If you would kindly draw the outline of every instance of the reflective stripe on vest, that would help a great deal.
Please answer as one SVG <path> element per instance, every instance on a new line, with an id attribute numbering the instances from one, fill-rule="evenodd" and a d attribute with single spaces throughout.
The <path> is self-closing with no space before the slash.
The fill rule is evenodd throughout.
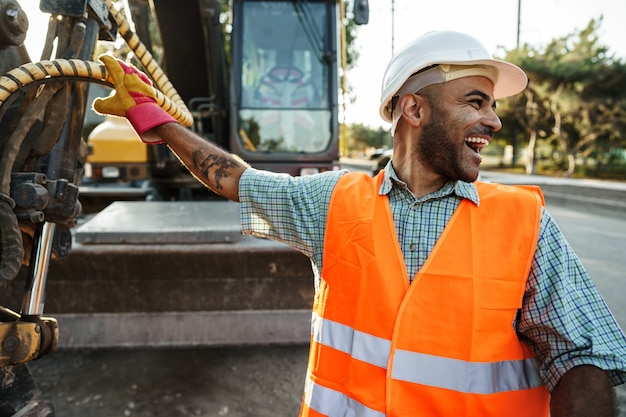
<path id="1" fill-rule="evenodd" d="M 389 358 L 389 354 L 391 347 L 391 341 L 358 331 L 346 325 L 322 318 L 313 313 L 312 322 L 312 336 L 314 341 L 321 344 L 351 355 L 355 359 L 386 369 Z"/>
<path id="2" fill-rule="evenodd" d="M 466 393 L 479 394 L 492 394 L 509 391 L 531 389 L 543 385 L 538 373 L 535 361 L 531 358 L 520 360 L 492 362 L 470 362 L 407 351 L 399 350 L 395 352 L 395 357 L 391 378 L 414 383 Z M 426 368 L 429 372 L 415 372 Z"/>
<path id="3" fill-rule="evenodd" d="M 327 416 L 374 417 L 384 417 L 385 414 L 372 409 L 338 391 L 315 384 L 311 379 L 307 377 L 305 387 L 304 403 L 313 410 L 322 415 Z M 346 414 L 345 410 L 350 410 L 350 414 Z"/>
<path id="4" fill-rule="evenodd" d="M 530 358 L 521 360 L 490 362 L 471 362 L 402 350 L 397 350 L 395 354 L 391 378 L 398 380 L 467 393 L 482 394 L 490 394 L 514 390 L 531 389 L 542 385 L 534 359 Z M 351 355 L 355 359 L 383 368 L 387 367 L 391 345 L 391 341 L 354 330 L 350 327 L 330 320 L 325 320 L 314 314 L 312 320 L 312 337 L 316 342 Z M 419 372 L 425 369 L 429 372 Z"/>

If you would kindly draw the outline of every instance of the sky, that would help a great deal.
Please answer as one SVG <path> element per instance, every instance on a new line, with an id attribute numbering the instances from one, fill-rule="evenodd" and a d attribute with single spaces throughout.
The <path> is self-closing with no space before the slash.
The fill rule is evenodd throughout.
<path id="1" fill-rule="evenodd" d="M 415 37 L 432 30 L 456 30 L 468 33 L 482 41 L 489 51 L 496 53 L 499 46 L 509 49 L 516 47 L 518 24 L 518 0 L 369 0 L 370 10 L 369 23 L 358 28 L 356 43 L 360 56 L 355 68 L 349 70 L 346 76 L 356 101 L 347 104 L 345 120 L 348 124 L 359 123 L 375 128 L 390 126 L 378 116 L 378 105 L 380 97 L 380 87 L 385 68 L 392 54 Z M 601 43 L 609 47 L 609 52 L 626 60 L 626 0 L 520 0 L 520 42 L 539 47 L 546 44 L 554 38 L 561 37 L 586 27 L 591 19 L 603 17 L 599 33 Z M 37 40 L 43 40 L 47 26 L 46 20 L 37 19 L 39 0 L 18 0 L 21 6 L 29 15 L 30 27 L 26 41 L 33 60 L 38 58 Z"/>
<path id="2" fill-rule="evenodd" d="M 390 127 L 378 115 L 381 82 L 387 64 L 392 55 L 392 49 L 397 52 L 402 46 L 421 34 L 434 30 L 455 30 L 465 32 L 478 38 L 490 52 L 496 53 L 499 45 L 509 49 L 515 48 L 517 40 L 518 0 L 393 0 L 395 14 L 391 12 L 392 0 L 369 0 L 370 10 L 370 19 L 367 25 L 359 27 L 356 42 L 360 55 L 357 67 L 347 72 L 347 79 L 352 88 L 356 101 L 347 105 L 345 119 L 348 124 L 359 123 L 372 127 Z M 599 32 L 600 42 L 610 48 L 609 52 L 626 60 L 626 0 L 520 0 L 520 43 L 541 46 L 547 44 L 551 40 L 585 28 L 591 19 L 603 17 Z"/>

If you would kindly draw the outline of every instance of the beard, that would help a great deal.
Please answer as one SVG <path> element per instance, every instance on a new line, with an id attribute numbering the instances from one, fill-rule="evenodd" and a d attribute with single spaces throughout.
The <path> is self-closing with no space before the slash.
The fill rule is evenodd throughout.
<path id="1" fill-rule="evenodd" d="M 433 118 L 428 124 L 424 126 L 419 139 L 416 143 L 417 156 L 422 164 L 435 173 L 445 177 L 449 180 L 460 180 L 466 182 L 474 182 L 478 176 L 478 166 L 467 159 L 467 153 L 466 145 L 464 141 L 459 142 L 450 132 L 460 131 L 445 117 Z M 439 114 L 444 114 L 441 109 L 437 109 L 432 113 Z"/>

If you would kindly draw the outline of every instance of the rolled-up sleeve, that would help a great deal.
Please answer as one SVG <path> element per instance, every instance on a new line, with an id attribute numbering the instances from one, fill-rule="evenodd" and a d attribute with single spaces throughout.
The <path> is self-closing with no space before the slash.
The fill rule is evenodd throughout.
<path id="1" fill-rule="evenodd" d="M 540 235 L 534 260 L 528 282 L 517 330 L 527 339 L 537 355 L 540 362 L 540 373 L 549 390 L 554 389 L 563 375 L 575 366 L 584 365 L 594 365 L 607 371 L 614 385 L 618 385 L 626 382 L 626 338 L 596 287 L 578 258 L 547 211 L 543 211 Z"/>
<path id="2" fill-rule="evenodd" d="M 240 180 L 239 191 L 242 233 L 281 242 L 298 250 L 320 264 L 328 206 L 331 194 L 339 178 L 346 171 L 335 171 L 312 175 L 295 177 L 290 175 L 269 172 L 248 168 Z"/>

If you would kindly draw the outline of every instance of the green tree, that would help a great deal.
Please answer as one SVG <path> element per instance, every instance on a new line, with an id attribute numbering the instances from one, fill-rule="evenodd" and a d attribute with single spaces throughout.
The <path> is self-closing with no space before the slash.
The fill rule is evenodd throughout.
<path id="1" fill-rule="evenodd" d="M 596 167 L 606 164 L 611 164 L 616 150 L 626 149 L 626 87 L 626 62 L 610 59 L 593 73 L 593 77 L 581 86 L 578 95 L 579 108 L 577 112 L 569 112 L 563 124 L 564 137 L 569 140 L 566 145 L 570 147 L 572 153 L 578 153 L 585 158 L 591 157 L 596 158 Z M 571 165 L 569 172 L 573 172 Z"/>
<path id="2" fill-rule="evenodd" d="M 389 129 L 385 129 L 381 127 L 374 129 L 359 123 L 357 124 L 353 124 L 348 126 L 347 144 L 348 152 L 354 154 L 363 154 L 367 148 L 392 148 L 392 138 Z"/>
<path id="3" fill-rule="evenodd" d="M 355 22 L 353 16 L 350 12 L 352 9 L 353 0 L 345 0 L 346 17 L 344 22 L 346 33 L 346 69 L 348 70 L 354 67 L 358 61 L 360 54 L 358 48 L 356 48 L 355 41 L 358 35 L 359 26 Z"/>
<path id="4" fill-rule="evenodd" d="M 518 64 L 526 71 L 529 77 L 529 84 L 524 94 L 509 99 L 503 107 L 503 121 L 513 121 L 511 130 L 518 128 L 525 133 L 528 143 L 526 173 L 534 173 L 536 169 L 536 151 L 538 143 L 542 140 L 553 145 L 555 153 L 563 155 L 563 166 L 567 175 L 572 175 L 576 168 L 576 156 L 596 154 L 609 151 L 611 147 L 623 145 L 623 137 L 626 91 L 624 84 L 626 80 L 625 64 L 608 53 L 608 48 L 600 44 L 597 33 L 602 21 L 592 19 L 585 29 L 553 40 L 543 48 L 537 48 L 527 45 L 507 53 L 506 59 Z"/>

